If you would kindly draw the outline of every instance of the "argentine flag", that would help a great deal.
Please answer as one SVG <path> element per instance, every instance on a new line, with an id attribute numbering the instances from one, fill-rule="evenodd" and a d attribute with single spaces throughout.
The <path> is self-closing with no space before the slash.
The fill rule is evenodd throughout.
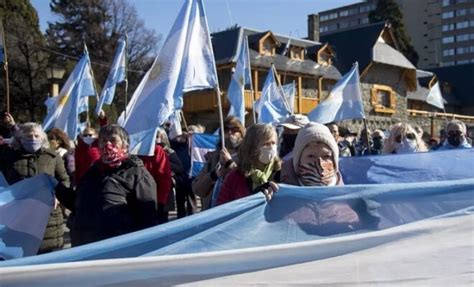
<path id="1" fill-rule="evenodd" d="M 156 129 L 164 123 L 171 115 L 173 111 L 181 109 L 183 105 L 183 93 L 195 90 L 208 89 L 214 89 L 218 87 L 218 82 L 213 51 L 205 13 L 202 0 L 186 0 L 159 54 L 147 75 L 142 81 L 140 88 L 133 96 L 125 111 L 120 117 L 118 122 L 131 134 L 131 142 L 136 140 L 134 135 L 145 131 L 156 134 Z M 143 155 L 152 155 L 154 150 L 148 150 L 144 148 L 131 152 Z M 151 146 L 151 144 L 138 144 L 134 146 Z"/>
<path id="2" fill-rule="evenodd" d="M 58 182 L 52 177 L 47 175 L 40 175 L 23 180 L 11 186 L 0 186 L 0 260 L 5 260 L 9 259 L 35 255 L 40 247 L 52 208 L 54 204 L 54 196 L 53 189 Z"/>
<path id="3" fill-rule="evenodd" d="M 49 130 L 55 127 L 65 131 L 69 138 L 74 140 L 80 132 L 80 128 L 84 126 L 79 121 L 79 114 L 88 111 L 88 96 L 94 96 L 96 93 L 91 65 L 87 49 L 86 47 L 83 55 L 73 70 L 60 92 L 58 96 L 47 99 L 45 103 L 47 107 L 48 113 L 42 124 L 44 130 Z"/>
<path id="4" fill-rule="evenodd" d="M 238 56 L 236 67 L 231 79 L 230 85 L 229 85 L 227 97 L 230 103 L 230 109 L 228 115 L 232 115 L 237 117 L 245 127 L 245 104 L 244 89 L 246 85 L 252 86 L 251 77 L 251 67 L 249 57 L 249 51 L 247 37 L 242 35 L 243 39 Z"/>
<path id="5" fill-rule="evenodd" d="M 346 75 L 337 82 L 327 98 L 319 104 L 308 115 L 309 120 L 323 124 L 340 121 L 348 119 L 360 119 L 365 117 L 361 94 L 358 65 L 357 61 Z"/>
<path id="6" fill-rule="evenodd" d="M 117 83 L 123 82 L 127 78 L 126 71 L 126 48 L 127 44 L 125 40 L 121 39 L 118 43 L 118 47 L 116 51 L 114 59 L 112 64 L 112 68 L 105 83 L 99 98 L 99 101 L 96 107 L 96 112 L 98 115 L 104 104 L 111 105 L 114 98 L 115 90 Z"/>
<path id="7" fill-rule="evenodd" d="M 191 163 L 190 176 L 193 177 L 197 176 L 205 164 L 206 162 L 205 155 L 209 152 L 216 150 L 217 145 L 219 141 L 219 137 L 214 135 L 193 133 L 192 137 L 191 152 Z"/>

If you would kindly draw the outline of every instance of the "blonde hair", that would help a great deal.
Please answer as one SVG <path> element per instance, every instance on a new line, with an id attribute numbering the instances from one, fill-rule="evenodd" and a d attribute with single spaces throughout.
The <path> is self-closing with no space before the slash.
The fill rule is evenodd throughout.
<path id="1" fill-rule="evenodd" d="M 38 124 L 33 122 L 29 122 L 20 125 L 18 130 L 15 132 L 11 145 L 12 148 L 16 150 L 20 150 L 22 147 L 21 140 L 24 136 L 26 134 L 34 130 L 38 131 L 42 144 L 41 148 L 49 148 L 49 142 L 47 136 L 47 135 L 44 131 L 41 125 Z"/>
<path id="2" fill-rule="evenodd" d="M 263 145 L 267 140 L 274 138 L 277 140 L 277 134 L 275 129 L 273 126 L 266 124 L 256 124 L 248 128 L 240 146 L 238 150 L 237 164 L 240 170 L 241 170 L 245 177 L 248 177 L 252 168 L 255 168 L 259 163 L 259 147 Z M 273 169 L 275 171 L 281 169 L 281 162 L 277 155 Z"/>
<path id="3" fill-rule="evenodd" d="M 410 132 L 414 134 L 417 145 L 417 152 L 423 152 L 428 150 L 424 142 L 419 134 L 415 130 L 412 126 L 406 123 L 397 123 L 391 128 L 389 137 L 386 139 L 383 150 L 382 154 L 389 154 L 393 153 L 396 149 L 396 137 L 400 135 L 402 139 L 406 137 L 406 135 Z"/>

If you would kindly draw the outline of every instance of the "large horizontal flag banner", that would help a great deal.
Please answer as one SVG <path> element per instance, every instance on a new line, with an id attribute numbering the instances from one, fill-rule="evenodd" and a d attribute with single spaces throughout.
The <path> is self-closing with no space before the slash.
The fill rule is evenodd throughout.
<path id="1" fill-rule="evenodd" d="M 224 282 L 231 275 L 255 284 L 263 276 L 275 268 L 287 276 L 288 284 L 301 281 L 292 264 L 299 264 L 302 274 L 320 274 L 319 281 L 356 283 L 385 282 L 385 276 L 391 276 L 390 286 L 397 286 L 402 282 L 416 282 L 422 285 L 430 285 L 444 279 L 456 285 L 467 281 L 471 270 L 473 241 L 466 240 L 472 230 L 474 203 L 474 179 L 444 181 L 355 185 L 328 187 L 297 187 L 284 185 L 268 204 L 262 194 L 256 194 L 170 223 L 95 243 L 39 256 L 8 261 L 0 263 L 0 277 L 4 286 L 22 286 L 33 283 L 46 286 L 73 286 L 118 284 L 149 285 L 165 282 L 172 284 L 182 284 L 194 281 Z M 350 275 L 338 272 L 337 264 L 350 271 Z M 325 268 L 326 264 L 335 268 L 331 273 Z M 362 274 L 354 273 L 353 266 Z M 305 280 L 316 280 L 313 275 Z M 386 259 L 390 264 L 382 264 Z"/>
<path id="2" fill-rule="evenodd" d="M 470 178 L 474 178 L 474 173 L 470 167 L 474 159 L 474 149 L 454 149 L 454 150 L 420 153 L 416 153 L 396 155 L 370 156 L 360 157 L 346 157 L 340 159 L 340 170 L 345 184 L 387 183 L 402 183 L 450 180 Z"/>
<path id="3" fill-rule="evenodd" d="M 207 153 L 215 150 L 219 142 L 219 137 L 215 135 L 194 133 L 192 136 L 191 149 L 191 163 L 190 176 L 193 177 L 197 176 L 205 165 L 206 161 L 205 157 Z"/>
<path id="4" fill-rule="evenodd" d="M 49 217 L 54 204 L 54 196 L 53 189 L 56 184 L 56 180 L 50 176 L 44 175 L 40 175 L 35 177 L 29 178 L 10 186 L 0 186 L 0 260 L 4 260 L 9 259 L 35 255 L 40 247 Z"/>

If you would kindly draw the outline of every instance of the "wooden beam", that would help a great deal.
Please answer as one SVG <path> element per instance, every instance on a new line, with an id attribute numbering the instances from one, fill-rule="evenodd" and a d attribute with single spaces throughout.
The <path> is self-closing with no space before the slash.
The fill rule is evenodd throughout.
<path id="1" fill-rule="evenodd" d="M 302 114 L 302 96 L 303 98 L 302 89 L 302 77 L 298 77 L 298 113 Z"/>
<path id="2" fill-rule="evenodd" d="M 254 95 L 254 102 L 257 99 L 259 83 L 258 78 L 258 70 L 254 69 L 254 77 L 253 81 Z"/>
<path id="3" fill-rule="evenodd" d="M 361 79 L 368 73 L 369 69 L 373 66 L 373 62 L 370 62 L 369 65 L 366 66 L 360 75 L 360 79 Z"/>
<path id="4" fill-rule="evenodd" d="M 320 77 L 318 80 L 318 98 L 319 104 L 322 100 L 322 91 L 323 81 L 323 77 Z"/>

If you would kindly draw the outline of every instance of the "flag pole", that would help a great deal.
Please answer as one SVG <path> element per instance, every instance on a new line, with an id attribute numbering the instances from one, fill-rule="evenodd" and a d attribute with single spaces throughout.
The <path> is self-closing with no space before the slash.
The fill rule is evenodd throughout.
<path id="1" fill-rule="evenodd" d="M 84 52 L 88 54 L 90 71 L 91 72 L 92 80 L 94 87 L 96 99 L 96 102 L 100 101 L 99 100 L 99 96 L 97 92 L 97 85 L 96 87 L 95 77 L 93 72 L 92 65 L 90 58 L 90 56 L 88 53 L 88 49 L 86 44 L 84 40 L 83 44 L 84 46 Z M 90 125 L 90 118 L 89 111 L 90 109 L 88 107 L 87 112 L 87 116 L 86 120 Z"/>
<path id="2" fill-rule="evenodd" d="M 124 119 L 128 118 L 127 117 L 128 96 L 128 60 L 127 62 L 128 57 L 125 56 L 125 92 L 124 90 L 125 101 L 124 106 L 125 104 L 124 113 Z M 125 55 L 127 55 L 128 49 L 128 34 L 125 34 Z"/>
<path id="3" fill-rule="evenodd" d="M 180 111 L 180 115 L 181 115 L 180 119 L 181 117 L 183 124 L 184 122 L 184 126 L 187 131 L 188 128 L 187 123 L 185 118 L 184 113 L 181 109 Z"/>
<path id="4" fill-rule="evenodd" d="M 365 135 L 368 146 L 368 151 L 370 156 L 371 154 L 371 150 L 369 138 L 368 128 L 367 123 L 367 119 L 365 118 L 363 118 L 364 127 L 365 131 Z"/>
<path id="5" fill-rule="evenodd" d="M 5 72 L 6 90 L 6 109 L 7 113 L 10 113 L 10 99 L 9 80 L 8 65 L 7 54 L 7 50 L 6 46 L 5 35 L 3 27 L 3 19 L 0 19 L 1 33 L 3 42 L 4 56 L 4 65 L 3 67 Z"/>
<path id="6" fill-rule="evenodd" d="M 219 114 L 220 124 L 221 143 L 222 148 L 225 148 L 225 141 L 224 136 L 225 138 L 224 124 L 223 111 L 222 107 L 221 92 L 219 86 L 218 84 L 215 90 L 217 94 L 217 98 Z"/>

